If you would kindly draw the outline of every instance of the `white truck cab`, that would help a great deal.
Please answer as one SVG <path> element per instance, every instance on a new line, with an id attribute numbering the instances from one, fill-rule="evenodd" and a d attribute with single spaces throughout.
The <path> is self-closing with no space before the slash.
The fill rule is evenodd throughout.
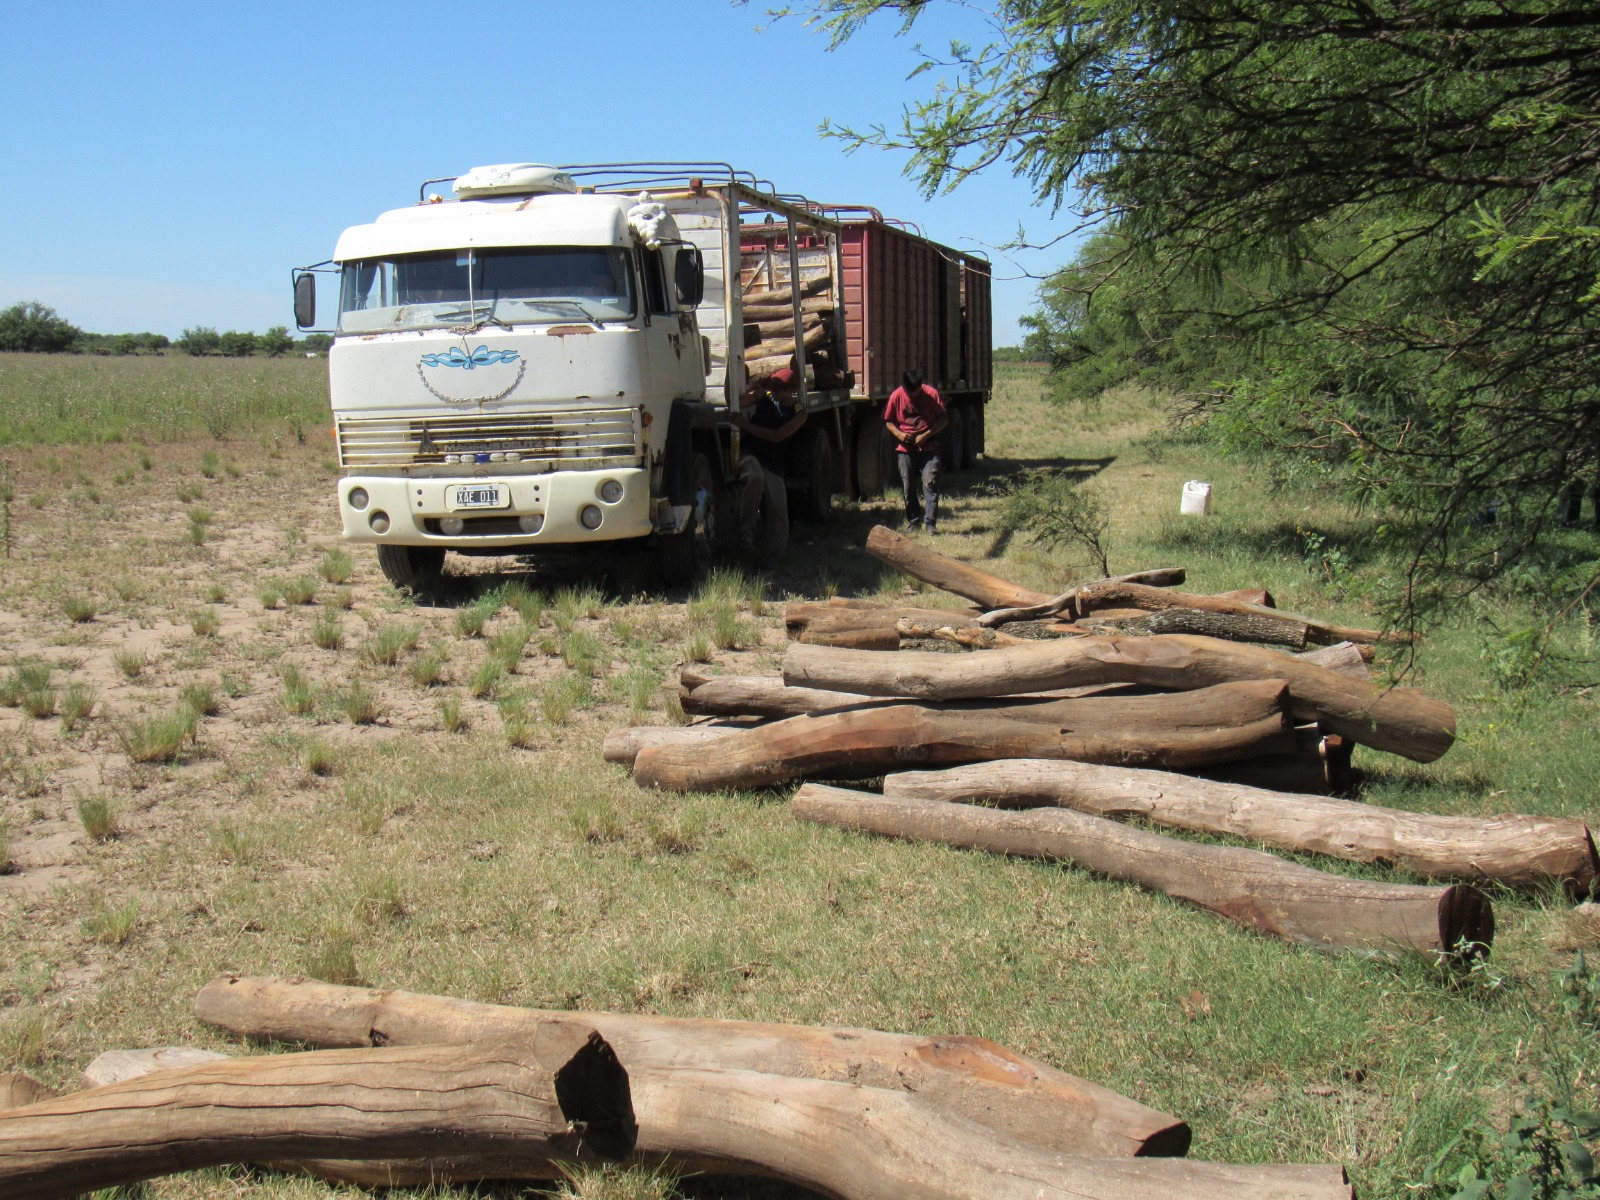
<path id="1" fill-rule="evenodd" d="M 497 554 L 647 537 L 671 543 L 687 570 L 710 553 L 697 531 L 692 479 L 674 489 L 664 470 L 673 405 L 704 403 L 707 365 L 694 311 L 704 286 L 699 249 L 679 239 L 671 214 L 644 196 L 585 193 L 561 170 L 533 163 L 478 168 L 455 180 L 456 201 L 433 196 L 344 231 L 330 261 L 339 273 L 338 317 L 329 363 L 330 391 L 341 472 L 337 498 L 346 539 L 377 546 L 380 566 L 394 584 L 422 589 L 436 582 L 447 551 Z M 314 323 L 314 277 L 296 275 L 296 316 L 303 327 Z"/>

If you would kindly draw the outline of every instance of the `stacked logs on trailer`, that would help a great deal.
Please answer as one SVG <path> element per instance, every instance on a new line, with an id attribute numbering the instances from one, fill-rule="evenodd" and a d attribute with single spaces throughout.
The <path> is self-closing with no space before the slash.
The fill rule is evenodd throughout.
<path id="1" fill-rule="evenodd" d="M 798 369 L 802 361 L 812 367 L 815 387 L 825 389 L 846 386 L 846 361 L 835 334 L 835 305 L 830 277 L 823 276 L 802 280 L 798 289 L 801 325 L 798 353 L 795 332 L 795 289 L 787 283 L 765 290 L 747 292 L 742 299 L 745 370 L 749 379 L 761 379 L 783 368 Z"/>
<path id="2" fill-rule="evenodd" d="M 1054 597 L 1026 589 L 879 527 L 867 547 L 886 562 L 973 602 L 973 611 L 889 607 L 858 601 L 790 605 L 785 613 L 791 639 L 781 676 L 711 676 L 688 668 L 680 674 L 679 699 L 699 725 L 622 729 L 607 739 L 604 752 L 645 786 L 668 790 L 768 787 L 804 781 L 791 810 L 802 819 L 885 835 L 1064 861 L 1167 894 L 1259 930 L 1318 948 L 1387 953 L 1415 950 L 1442 957 L 1486 952 L 1493 937 L 1493 908 L 1477 884 L 1586 893 L 1600 870 L 1591 833 L 1581 821 L 1520 815 L 1484 819 L 1403 812 L 1336 797 L 1352 786 L 1351 749 L 1358 744 L 1427 764 L 1454 742 L 1455 713 L 1439 698 L 1374 680 L 1366 661 L 1386 634 L 1279 611 L 1261 589 L 1207 596 L 1180 592 L 1186 572 L 1172 567 L 1083 584 Z M 1123 823 L 1130 818 L 1164 829 L 1249 839 L 1269 848 L 1397 867 L 1429 883 L 1388 882 L 1323 872 L 1260 850 L 1197 843 Z M 884 778 L 882 795 L 824 785 Z"/>
<path id="3" fill-rule="evenodd" d="M 1352 1191 L 1340 1165 L 1226 1165 L 1187 1160 L 1189 1127 L 1175 1118 L 981 1039 L 642 1015 L 531 1010 L 404 992 L 338 986 L 305 979 L 226 975 L 205 986 L 195 1004 L 202 1021 L 245 1038 L 326 1048 L 239 1058 L 195 1050 L 114 1051 L 89 1066 L 83 1090 L 61 1096 L 23 1076 L 0 1076 L 0 1193 L 16 1200 L 49 1200 L 208 1165 L 249 1162 L 342 1183 L 381 1187 L 557 1179 L 575 1164 L 611 1160 L 689 1172 L 775 1178 L 845 1200 L 956 1200 L 981 1195 L 999 1200 L 1129 1200 L 1163 1192 L 1211 1200 L 1351 1200 Z"/>

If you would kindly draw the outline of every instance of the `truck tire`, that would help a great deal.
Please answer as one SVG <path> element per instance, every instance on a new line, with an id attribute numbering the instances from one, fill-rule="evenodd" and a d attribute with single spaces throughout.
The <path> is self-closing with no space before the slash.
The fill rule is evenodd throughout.
<path id="1" fill-rule="evenodd" d="M 831 519 L 835 494 L 838 489 L 838 464 L 833 445 L 825 428 L 814 427 L 803 433 L 804 440 L 798 447 L 794 461 L 794 474 L 803 487 L 802 515 L 814 521 L 824 524 Z"/>
<path id="2" fill-rule="evenodd" d="M 789 522 L 787 488 L 782 478 L 771 472 L 764 472 L 765 487 L 752 549 L 753 558 L 758 566 L 771 566 L 780 561 L 786 552 L 789 538 Z"/>
<path id="3" fill-rule="evenodd" d="M 985 453 L 985 407 L 980 400 L 966 406 L 966 430 L 963 469 L 975 469 L 979 455 Z"/>
<path id="4" fill-rule="evenodd" d="M 386 579 L 398 589 L 406 589 L 418 594 L 435 592 L 439 589 L 444 575 L 443 567 L 445 552 L 443 548 L 378 545 L 376 549 L 378 565 Z"/>
<path id="5" fill-rule="evenodd" d="M 895 475 L 892 444 L 875 407 L 869 407 L 866 412 L 859 414 L 853 434 L 853 464 L 857 493 L 861 499 L 879 498 L 884 494 Z"/>
<path id="6" fill-rule="evenodd" d="M 688 480 L 691 505 L 686 528 L 672 535 L 656 535 L 655 546 L 657 574 L 668 585 L 691 585 L 703 579 L 709 571 L 717 529 L 718 497 L 709 459 L 703 453 L 695 452 L 690 460 Z"/>
<path id="7" fill-rule="evenodd" d="M 964 469 L 966 448 L 966 410 L 964 405 L 953 404 L 948 407 L 948 426 L 939 436 L 941 451 L 941 467 L 951 473 Z"/>

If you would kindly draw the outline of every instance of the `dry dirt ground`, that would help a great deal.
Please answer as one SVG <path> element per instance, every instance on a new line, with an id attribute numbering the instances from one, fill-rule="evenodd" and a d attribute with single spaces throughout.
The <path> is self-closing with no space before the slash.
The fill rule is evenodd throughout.
<path id="1" fill-rule="evenodd" d="M 0 912 L 27 933 L 39 980 L 0 998 L 59 1006 L 98 981 L 118 936 L 114 898 L 139 892 L 146 912 L 164 902 L 149 891 L 185 887 L 182 868 L 118 880 L 132 854 L 227 859 L 236 819 L 267 796 L 276 809 L 308 808 L 350 783 L 332 768 L 392 739 L 460 744 L 448 725 L 527 753 L 588 761 L 610 725 L 669 720 L 662 686 L 677 662 L 711 649 L 723 671 L 772 666 L 784 641 L 778 607 L 752 588 L 715 602 L 657 590 L 637 557 L 611 556 L 531 568 L 512 559 L 451 559 L 451 569 L 466 575 L 447 598 L 421 605 L 402 597 L 380 576 L 370 547 L 349 547 L 345 565 L 331 493 L 336 473 L 326 448 L 314 437 L 166 446 L 11 451 L 14 487 L 0 568 L 0 682 L 10 685 L 0 717 Z M 852 505 L 828 536 L 800 528 L 788 573 L 765 583 L 773 597 L 834 591 L 844 577 L 874 586 L 879 571 L 856 547 L 866 527 L 890 510 L 884 502 L 871 510 Z M 541 592 L 545 606 L 522 653 L 514 653 L 522 616 L 504 606 L 472 637 L 458 625 L 477 596 L 515 580 Z M 209 704 L 176 754 L 137 761 L 154 724 L 173 716 L 197 689 Z M 512 638 L 515 670 L 491 689 L 477 685 L 498 634 Z M 373 659 L 373 645 L 385 631 L 417 638 L 392 666 Z M 30 702 L 22 672 L 48 666 L 47 700 Z M 351 716 L 354 688 L 367 689 L 369 713 Z M 438 678 L 418 680 L 414 664 L 432 658 Z M 73 699 L 88 713 L 70 721 Z M 311 594 L 291 603 L 297 582 Z"/>

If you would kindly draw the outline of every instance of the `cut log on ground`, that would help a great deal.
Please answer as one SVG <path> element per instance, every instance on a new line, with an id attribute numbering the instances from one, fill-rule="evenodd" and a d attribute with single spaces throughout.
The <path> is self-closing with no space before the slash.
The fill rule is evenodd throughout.
<path id="1" fill-rule="evenodd" d="M 1294 735 L 1279 707 L 1279 691 L 1270 684 L 1250 692 L 1223 693 L 1214 688 L 1215 703 L 1227 702 L 1238 723 L 1220 726 L 1208 713 L 1174 704 L 1172 694 L 1052 702 L 1048 710 L 1011 710 L 1007 713 L 905 704 L 786 719 L 692 746 L 660 745 L 641 749 L 634 759 L 633 777 L 640 785 L 675 791 L 768 787 L 801 778 L 860 779 L 909 765 L 945 765 L 1014 757 L 1055 758 L 1178 769 L 1292 751 Z M 1095 714 L 1096 707 L 1114 704 L 1125 720 L 1118 726 Z M 1081 732 L 1066 723 L 1067 706 L 1076 706 Z"/>
<path id="2" fill-rule="evenodd" d="M 1372 656 L 1371 647 L 1348 642 L 1341 642 L 1305 651 L 1296 656 L 1303 661 L 1313 663 L 1357 679 L 1371 679 L 1371 672 L 1368 664 Z"/>
<path id="3" fill-rule="evenodd" d="M 977 618 L 977 623 L 989 627 L 1022 620 L 1030 620 L 1064 614 L 1069 620 L 1083 612 L 1076 602 L 1078 595 L 1088 584 L 1079 584 L 1042 604 L 993 610 L 982 614 Z M 1135 582 L 1157 587 L 1171 587 L 1180 585 L 1186 580 L 1186 571 L 1182 568 L 1156 568 L 1140 572 L 1099 580 L 1101 584 L 1110 583 Z"/>
<path id="4" fill-rule="evenodd" d="M 1437 956 L 1486 953 L 1493 937 L 1493 911 L 1487 898 L 1470 884 L 1439 887 L 1378 883 L 1319 872 L 1260 851 L 1187 842 L 1067 809 L 996 810 L 934 801 L 895 799 L 808 783 L 796 793 L 791 808 L 797 817 L 844 828 L 1018 856 L 1066 861 L 1086 870 L 1154 890 L 1287 940 L 1320 949 L 1351 949 L 1376 954 L 1414 950 Z"/>
<path id="5" fill-rule="evenodd" d="M 0 1111 L 11 1108 L 34 1104 L 44 1100 L 52 1099 L 60 1094 L 24 1072 L 0 1073 Z"/>
<path id="6" fill-rule="evenodd" d="M 867 697 L 851 693 L 787 687 L 779 676 L 710 675 L 687 666 L 679 672 L 678 698 L 686 713 L 698 715 L 774 719 L 846 709 L 907 702 L 906 698 Z M 1093 695 L 1132 691 L 1132 685 L 1110 684 L 1083 688 L 1065 689 L 1017 699 L 1070 699 Z"/>
<path id="7" fill-rule="evenodd" d="M 1337 734 L 1324 734 L 1315 724 L 1296 727 L 1294 751 L 1290 754 L 1269 756 L 1200 768 L 1187 773 L 1220 782 L 1278 791 L 1307 794 L 1347 794 L 1355 787 L 1357 779 L 1352 763 L 1353 743 Z"/>
<path id="8" fill-rule="evenodd" d="M 633 1151 L 636 1134 L 626 1073 L 607 1044 L 591 1031 L 552 1028 L 518 1043 L 341 1050 L 220 1061 L 146 1076 L 0 1113 L 0 1192 L 10 1200 L 49 1200 L 216 1164 L 312 1158 L 393 1158 L 402 1155 L 471 1156 L 501 1152 L 575 1163 L 587 1155 L 619 1160 Z"/>
<path id="9" fill-rule="evenodd" d="M 836 603 L 794 602 L 785 606 L 784 615 L 786 629 L 792 638 L 812 628 L 876 628 L 893 629 L 900 620 L 907 619 L 949 624 L 974 623 L 973 614 L 967 610 L 875 605 L 867 603 L 840 604 Z"/>
<path id="10" fill-rule="evenodd" d="M 638 753 L 645 747 L 658 745 L 691 746 L 701 745 L 749 728 L 749 724 L 732 721 L 723 721 L 683 726 L 636 726 L 611 732 L 603 742 L 602 755 L 606 761 L 631 767 Z"/>
<path id="11" fill-rule="evenodd" d="M 1420 762 L 1431 762 L 1446 752 L 1454 740 L 1455 718 L 1451 706 L 1414 689 L 1384 688 L 1269 649 L 1186 635 L 1089 637 L 1053 640 L 970 655 L 909 651 L 891 655 L 795 644 L 786 653 L 783 675 L 787 685 L 932 700 L 958 700 L 1116 681 L 1181 690 L 1246 679 L 1280 679 L 1289 683 L 1290 709 L 1298 720 L 1322 722 L 1325 729 L 1374 748 L 1396 753 Z"/>
<path id="12" fill-rule="evenodd" d="M 1425 878 L 1489 881 L 1520 889 L 1561 883 L 1574 893 L 1585 893 L 1597 874 L 1596 850 L 1589 830 L 1581 821 L 1518 815 L 1482 819 L 1409 812 L 1324 796 L 1274 792 L 1152 771 L 1063 761 L 1014 760 L 937 771 L 890 774 L 883 785 L 886 798 L 968 803 L 980 801 L 1011 809 L 1056 805 L 1106 818 L 1137 818 L 1162 827 L 1247 838 L 1283 850 L 1313 852 L 1351 861 L 1397 865 Z"/>
<path id="13" fill-rule="evenodd" d="M 868 534 L 866 549 L 883 561 L 920 580 L 968 599 L 985 609 L 1018 608 L 1047 604 L 1052 600 L 1051 596 L 1020 586 L 1002 578 L 939 553 L 883 526 L 876 526 Z"/>
<path id="14" fill-rule="evenodd" d="M 1410 635 L 1376 630 L 1345 627 L 1298 614 L 1228 598 L 1175 592 L 1128 582 L 1107 581 L 1077 588 L 1077 604 L 1079 613 L 1088 613 L 1103 608 L 1139 608 L 1151 611 L 1179 608 L 1253 616 L 1305 626 L 1311 640 L 1324 643 L 1343 641 L 1370 643 L 1381 641 L 1411 641 Z"/>
<path id="15" fill-rule="evenodd" d="M 1003 1135 L 1060 1154 L 1183 1155 L 1191 1136 L 1187 1124 L 1124 1096 L 1015 1053 L 987 1039 L 961 1036 L 928 1037 L 863 1030 L 648 1015 L 535 1010 L 399 991 L 345 987 L 304 979 L 224 975 L 208 984 L 197 996 L 196 1013 L 203 1021 L 246 1037 L 329 1046 L 400 1045 L 422 1042 L 460 1043 L 523 1036 L 545 1027 L 602 1027 L 635 1081 L 634 1101 L 645 1144 L 662 1117 L 640 1082 L 647 1072 L 692 1069 L 743 1070 L 790 1077 L 854 1082 L 866 1087 L 907 1091 Z"/>
<path id="16" fill-rule="evenodd" d="M 1171 608 L 1130 619 L 1120 619 L 1113 622 L 1095 622 L 1091 616 L 1081 619 L 1080 623 L 1093 628 L 1099 625 L 1110 626 L 1106 632 L 1141 634 L 1193 634 L 1233 641 L 1261 643 L 1303 649 L 1307 642 L 1309 627 L 1301 622 L 1268 618 L 1253 614 L 1224 612 L 1185 608 Z"/>

